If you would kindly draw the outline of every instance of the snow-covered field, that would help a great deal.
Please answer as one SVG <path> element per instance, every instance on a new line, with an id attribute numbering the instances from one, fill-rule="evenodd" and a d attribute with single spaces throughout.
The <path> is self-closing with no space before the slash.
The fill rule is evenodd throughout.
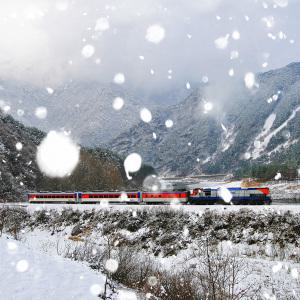
<path id="1" fill-rule="evenodd" d="M 201 257 L 195 256 L 203 237 L 210 236 L 216 243 L 214 247 L 223 255 L 231 253 L 244 265 L 243 272 L 245 279 L 238 284 L 238 289 L 253 287 L 247 299 L 298 299 L 300 295 L 300 284 L 298 276 L 300 269 L 299 235 L 297 235 L 299 224 L 299 210 L 297 206 L 249 206 L 245 207 L 233 206 L 172 206 L 168 208 L 160 206 L 139 206 L 63 205 L 30 205 L 22 208 L 21 230 L 17 240 L 13 239 L 14 231 L 9 223 L 5 233 L 0 238 L 0 252 L 5 254 L 0 262 L 0 275 L 6 281 L 0 280 L 0 299 L 92 299 L 103 290 L 105 275 L 87 267 L 93 265 L 93 255 L 102 250 L 107 238 L 113 241 L 113 252 L 118 250 L 120 244 L 127 249 L 136 262 L 140 258 L 149 259 L 162 271 L 178 272 L 197 269 Z M 116 283 L 116 289 L 113 298 L 126 300 L 143 299 L 146 293 L 151 300 L 151 293 L 129 290 Z M 76 262 L 65 257 L 73 258 L 73 250 L 87 251 L 92 246 L 92 256 Z"/>
<path id="2" fill-rule="evenodd" d="M 104 276 L 92 270 L 87 266 L 56 255 L 51 255 L 47 254 L 40 249 L 36 249 L 33 244 L 28 244 L 21 241 L 17 241 L 5 235 L 0 238 L 0 251 L 1 255 L 0 264 L 0 299 L 13 300 L 67 299 L 97 299 L 97 295 L 103 287 L 105 279 Z M 36 243 L 40 242 L 36 239 Z"/>
<path id="3" fill-rule="evenodd" d="M 17 241 L 10 236 L 4 234 L 0 239 L 0 251 L 1 255 L 0 264 L 0 299 L 11 300 L 43 300 L 64 299 L 99 299 L 98 295 L 103 292 L 105 284 L 105 277 L 104 275 L 89 268 L 87 264 L 73 261 L 59 255 L 59 247 L 63 247 L 66 245 L 59 245 L 59 241 L 66 242 L 63 238 L 59 238 L 56 236 L 51 236 L 49 232 L 36 230 L 37 231 L 23 233 L 21 241 Z M 112 299 L 119 300 L 138 300 L 137 296 L 134 292 L 119 287 Z"/>

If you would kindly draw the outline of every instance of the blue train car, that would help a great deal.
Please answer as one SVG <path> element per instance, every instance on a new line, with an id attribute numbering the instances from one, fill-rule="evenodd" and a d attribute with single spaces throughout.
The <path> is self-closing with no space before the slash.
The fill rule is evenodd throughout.
<path id="1" fill-rule="evenodd" d="M 197 188 L 191 191 L 189 197 L 189 202 L 192 204 L 207 204 L 205 205 L 214 204 L 234 204 L 238 205 L 259 204 L 271 204 L 270 190 L 266 187 L 258 188 L 252 188 L 230 187 L 227 188 L 223 187 L 218 188 Z"/>

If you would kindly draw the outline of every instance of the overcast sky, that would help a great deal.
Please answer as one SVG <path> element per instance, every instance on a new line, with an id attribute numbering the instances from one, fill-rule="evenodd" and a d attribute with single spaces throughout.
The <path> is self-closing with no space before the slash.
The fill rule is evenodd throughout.
<path id="1" fill-rule="evenodd" d="M 101 82 L 112 82 L 116 73 L 123 73 L 125 77 L 124 87 L 139 87 L 147 90 L 168 89 L 174 86 L 185 86 L 187 82 L 201 81 L 203 77 L 212 81 L 241 77 L 248 71 L 258 72 L 283 66 L 293 61 L 300 61 L 299 35 L 300 21 L 300 0 L 136 0 L 115 0 L 111 1 L 93 0 L 10 0 L 0 2 L 0 76 L 5 79 L 9 78 L 23 80 L 47 86 L 54 86 L 70 79 L 97 80 Z"/>

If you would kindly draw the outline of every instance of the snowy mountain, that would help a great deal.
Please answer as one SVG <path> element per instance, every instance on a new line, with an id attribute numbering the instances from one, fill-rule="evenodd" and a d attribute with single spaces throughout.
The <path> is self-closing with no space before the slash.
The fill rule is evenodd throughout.
<path id="1" fill-rule="evenodd" d="M 222 87 L 212 84 L 202 87 L 195 91 L 182 102 L 163 110 L 156 112 L 152 121 L 148 124 L 141 122 L 116 138 L 111 144 L 112 149 L 123 155 L 134 151 L 141 154 L 145 163 L 149 163 L 162 173 L 172 173 L 184 175 L 205 172 L 217 173 L 222 172 L 231 172 L 248 165 L 273 162 L 289 162 L 296 166 L 300 159 L 298 154 L 300 150 L 300 120 L 299 116 L 300 106 L 300 63 L 293 63 L 283 68 L 256 75 L 253 87 L 247 88 L 244 82 L 233 81 Z M 169 119 L 173 121 L 173 126 L 168 128 L 164 123 Z"/>
<path id="2" fill-rule="evenodd" d="M 12 119 L 11 117 L 0 114 L 0 172 L 1 176 L 0 185 L 0 201 L 19 200 L 25 198 L 25 189 L 34 189 L 37 184 L 37 176 L 41 175 L 35 162 L 35 155 L 34 155 L 36 146 L 42 138 L 43 134 L 37 130 L 27 128 Z M 18 149 L 23 148 L 18 151 L 16 147 L 17 143 L 20 143 Z"/>
<path id="3" fill-rule="evenodd" d="M 37 87 L 24 83 L 16 81 L 0 81 L 0 106 L 10 113 L 13 117 L 27 126 L 32 126 L 40 129 L 46 132 L 53 129 L 57 130 L 62 129 L 70 131 L 80 144 L 87 146 L 93 146 L 97 147 L 104 144 L 111 139 L 118 135 L 123 131 L 128 129 L 139 120 L 139 106 L 130 94 L 120 87 L 116 85 L 102 85 L 96 82 L 70 82 L 56 88 L 46 87 Z M 114 100 L 117 96 L 124 100 L 124 105 L 121 110 L 113 109 Z M 122 106 L 122 100 L 119 99 L 119 103 L 115 103 L 115 108 Z"/>

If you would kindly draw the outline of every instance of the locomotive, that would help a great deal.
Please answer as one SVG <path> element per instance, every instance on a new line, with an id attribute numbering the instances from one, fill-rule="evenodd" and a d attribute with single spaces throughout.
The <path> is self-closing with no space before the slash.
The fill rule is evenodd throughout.
<path id="1" fill-rule="evenodd" d="M 29 203 L 54 203 L 87 204 L 108 203 L 131 204 L 190 204 L 199 205 L 203 204 L 207 205 L 214 204 L 234 204 L 238 205 L 255 204 L 271 204 L 270 190 L 266 187 L 252 188 L 230 187 L 226 188 L 223 187 L 219 188 L 195 188 L 189 192 L 187 189 L 172 191 L 125 191 L 127 192 L 113 191 L 110 192 L 106 191 L 77 192 L 32 192 L 27 194 Z M 224 197 L 223 193 L 224 189 L 229 197 Z"/>

